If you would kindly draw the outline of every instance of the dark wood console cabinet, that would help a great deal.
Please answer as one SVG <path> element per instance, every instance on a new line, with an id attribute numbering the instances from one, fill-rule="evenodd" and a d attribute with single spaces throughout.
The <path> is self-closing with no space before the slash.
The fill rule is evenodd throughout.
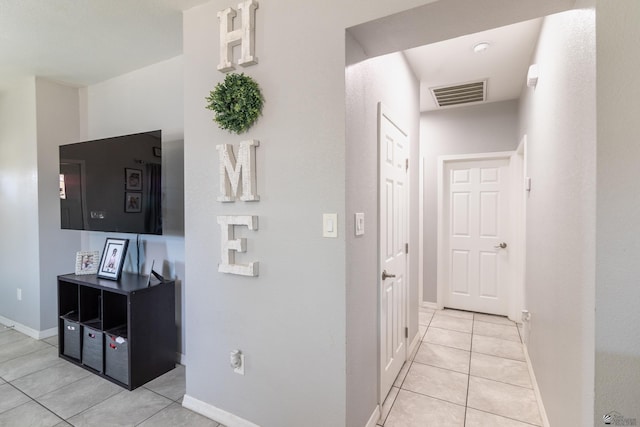
<path id="1" fill-rule="evenodd" d="M 168 281 L 147 286 L 147 277 L 123 272 L 120 280 L 115 281 L 99 278 L 95 275 L 79 275 L 71 274 L 58 276 L 59 350 L 60 357 L 130 390 L 134 389 L 174 368 L 176 363 L 177 345 L 175 314 L 175 281 Z"/>

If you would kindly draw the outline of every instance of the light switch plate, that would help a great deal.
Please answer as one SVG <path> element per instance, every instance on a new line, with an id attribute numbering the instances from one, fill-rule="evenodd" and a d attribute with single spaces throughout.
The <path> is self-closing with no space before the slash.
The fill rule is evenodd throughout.
<path id="1" fill-rule="evenodd" d="M 332 238 L 338 238 L 338 232 L 337 213 L 324 213 L 323 216 L 323 237 Z"/>
<path id="2" fill-rule="evenodd" d="M 364 213 L 355 213 L 355 235 L 357 236 L 364 235 Z"/>

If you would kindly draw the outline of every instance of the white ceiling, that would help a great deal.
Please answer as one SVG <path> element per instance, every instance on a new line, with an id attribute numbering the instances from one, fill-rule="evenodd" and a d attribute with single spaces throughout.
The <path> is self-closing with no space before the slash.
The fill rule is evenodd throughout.
<path id="1" fill-rule="evenodd" d="M 91 84 L 182 54 L 182 11 L 203 3 L 209 0 L 0 0 L 0 76 L 15 75 L 36 75 L 59 81 L 80 85 Z"/>
<path id="2" fill-rule="evenodd" d="M 93 84 L 178 55 L 182 54 L 182 11 L 206 2 L 209 0 L 0 0 L 0 87 L 6 75 L 36 75 L 63 82 L 79 85 Z M 540 20 L 535 20 L 431 44 L 405 51 L 406 55 L 421 83 L 421 109 L 425 111 L 435 106 L 428 91 L 429 87 L 463 82 L 489 77 L 488 90 L 489 102 L 517 98 L 526 74 L 528 64 L 540 27 Z M 491 41 L 492 47 L 482 54 L 473 54 L 472 47 L 478 41 Z M 404 40 L 409 35 L 397 33 L 395 39 Z"/>
<path id="3" fill-rule="evenodd" d="M 536 19 L 456 38 L 404 51 L 406 57 L 420 82 L 420 96 L 421 112 L 438 109 L 429 88 L 432 88 L 487 79 L 487 103 L 518 98 L 525 82 L 530 60 L 540 31 L 541 19 Z M 489 42 L 491 46 L 488 50 L 477 54 L 472 49 L 479 42 Z"/>

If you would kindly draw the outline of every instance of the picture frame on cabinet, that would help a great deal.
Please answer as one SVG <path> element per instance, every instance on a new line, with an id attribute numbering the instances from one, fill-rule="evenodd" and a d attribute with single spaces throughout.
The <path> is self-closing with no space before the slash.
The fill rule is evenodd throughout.
<path id="1" fill-rule="evenodd" d="M 98 271 L 98 277 L 113 280 L 119 280 L 123 266 L 129 241 L 128 239 L 106 238 L 105 245 L 102 254 Z"/>
<path id="2" fill-rule="evenodd" d="M 76 253 L 75 275 L 83 275 L 96 274 L 98 270 L 98 265 L 100 257 L 100 251 L 80 251 Z"/>

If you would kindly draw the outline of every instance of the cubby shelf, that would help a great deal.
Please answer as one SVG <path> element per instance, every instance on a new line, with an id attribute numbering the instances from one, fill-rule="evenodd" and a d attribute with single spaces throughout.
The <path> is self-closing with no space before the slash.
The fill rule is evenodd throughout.
<path id="1" fill-rule="evenodd" d="M 134 389 L 175 368 L 177 344 L 175 317 L 175 281 L 169 281 L 147 286 L 148 277 L 124 272 L 118 281 L 106 280 L 93 275 L 79 275 L 71 274 L 58 276 L 59 350 L 60 357 L 130 390 Z"/>

